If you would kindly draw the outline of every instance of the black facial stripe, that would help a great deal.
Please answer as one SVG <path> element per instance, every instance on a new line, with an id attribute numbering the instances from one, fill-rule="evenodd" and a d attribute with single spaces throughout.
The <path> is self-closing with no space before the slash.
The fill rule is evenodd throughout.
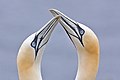
<path id="1" fill-rule="evenodd" d="M 46 36 L 51 29 L 54 24 L 51 24 L 55 22 L 58 20 L 52 21 L 50 24 L 47 25 L 47 26 L 50 26 L 46 29 L 46 27 L 40 31 L 37 35 L 36 34 L 34 40 L 31 42 L 31 45 L 34 49 L 35 50 L 35 60 L 37 56 L 37 53 L 38 53 L 39 49 L 42 48 L 48 42 L 48 40 L 42 44 L 41 47 L 39 48 L 40 45 L 42 41 Z M 45 33 L 43 33 L 43 35 L 41 36 L 41 38 L 38 38 L 38 36 L 40 35 L 40 33 L 42 33 L 42 31 L 44 31 L 46 29 Z M 38 42 L 38 39 L 40 39 L 39 42 Z M 37 42 L 38 42 L 38 43 Z"/>
<path id="2" fill-rule="evenodd" d="M 71 20 L 67 17 L 64 16 L 64 17 L 73 23 L 76 24 L 76 23 Z"/>
<path id="3" fill-rule="evenodd" d="M 70 39 L 74 45 L 76 47 L 72 39 L 69 34 L 69 33 L 62 24 L 61 24 L 68 35 Z"/>
<path id="4" fill-rule="evenodd" d="M 70 35 L 75 37 L 78 38 L 78 37 L 68 32 Z"/>
<path id="5" fill-rule="evenodd" d="M 73 31 L 74 29 L 74 32 L 78 35 L 76 36 L 74 35 L 68 32 L 64 27 L 65 26 L 61 24 L 68 35 L 75 47 L 76 47 L 71 37 L 69 36 L 71 35 L 77 38 L 78 38 L 84 48 L 83 40 L 82 42 L 82 38 L 83 34 L 82 36 L 80 33 L 81 39 L 78 37 L 77 36 L 79 36 L 75 29 L 69 24 L 65 21 L 63 17 L 64 17 L 69 20 L 73 23 L 78 27 L 79 25 L 74 22 L 68 18 L 63 15 L 61 16 L 64 16 L 60 18 L 66 23 L 66 24 L 72 28 Z M 55 14 L 59 15 L 56 11 Z M 81 27 L 80 28 L 85 32 Z"/>
<path id="6" fill-rule="evenodd" d="M 83 41 L 82 41 L 82 36 L 83 36 L 83 34 L 80 34 L 81 38 L 80 37 L 76 37 L 79 36 L 78 33 L 76 31 L 70 24 L 67 23 L 67 21 L 64 20 L 64 18 L 61 17 L 61 18 L 77 34 L 77 36 L 74 35 L 68 32 L 68 31 L 66 31 L 67 32 L 67 34 L 69 34 L 79 39 L 80 42 L 84 48 L 84 47 Z M 77 26 L 77 30 L 78 28 L 82 30 L 85 32 L 78 24 L 74 23 L 72 20 L 73 23 Z M 67 17 L 68 20 L 69 20 Z M 71 40 L 73 40 L 71 39 Z M 66 17 L 65 17 L 66 18 Z M 71 20 L 70 20 L 71 21 Z M 79 26 L 79 27 L 78 26 Z M 66 29 L 65 29 L 66 30 Z M 69 36 L 70 37 L 70 36 Z M 73 41 L 72 42 L 73 42 Z"/>
<path id="7" fill-rule="evenodd" d="M 49 26 L 47 29 L 46 28 L 46 27 L 41 30 L 38 34 L 39 36 L 40 33 L 46 29 L 47 30 L 50 26 L 51 28 L 51 26 L 48 25 L 50 25 L 54 22 L 56 21 L 52 21 L 51 24 L 45 25 L 47 26 Z"/>
<path id="8" fill-rule="evenodd" d="M 38 49 L 42 48 L 48 41 L 48 39 L 43 45 L 42 44 L 40 48 L 38 48 Z"/>
<path id="9" fill-rule="evenodd" d="M 80 35 L 83 36 L 85 32 L 78 24 L 74 24 L 76 25 Z M 83 34 L 80 33 L 81 29 L 83 32 Z"/>
<path id="10" fill-rule="evenodd" d="M 34 48 L 35 51 L 35 60 L 37 56 L 37 54 L 40 48 L 45 45 L 47 42 L 40 47 L 39 49 L 40 44 L 42 41 L 43 40 L 43 37 L 40 38 L 40 41 L 37 43 L 37 40 L 38 40 L 38 35 L 35 35 L 35 37 L 34 40 L 32 41 L 31 46 Z M 35 46 L 33 46 L 33 43 L 35 43 Z M 37 45 L 38 44 L 38 45 Z"/>
<path id="11" fill-rule="evenodd" d="M 63 18 L 61 17 L 64 22 L 69 26 L 70 26 L 70 27 L 77 35 L 78 36 L 79 36 L 75 29 Z"/>
<path id="12" fill-rule="evenodd" d="M 76 25 L 78 30 L 81 37 L 81 39 L 79 39 L 81 43 L 83 46 L 84 47 L 83 41 L 82 41 L 84 33 L 85 33 L 85 30 L 81 28 L 77 23 Z M 83 34 L 80 33 L 80 30 L 83 30 Z"/>
<path id="13" fill-rule="evenodd" d="M 45 38 L 45 37 L 49 31 L 50 31 L 52 27 L 51 26 L 55 25 L 53 24 L 54 25 L 49 24 L 51 25 L 47 30 L 44 36 L 44 37 L 41 38 Z M 41 46 L 40 48 L 38 47 L 39 50 L 41 47 L 42 47 L 47 43 L 49 39 L 42 45 Z M 39 44 L 41 42 L 40 40 Z"/>
<path id="14" fill-rule="evenodd" d="M 35 50 L 35 58 L 36 60 L 37 52 L 38 52 L 37 43 L 38 35 L 35 35 L 35 37 L 33 41 L 32 40 L 31 45 Z"/>
<path id="15" fill-rule="evenodd" d="M 36 34 L 35 37 L 33 41 L 31 42 L 31 46 L 34 48 L 36 48 L 37 42 L 37 38 L 38 38 Z"/>
<path id="16" fill-rule="evenodd" d="M 82 35 L 80 40 L 80 37 L 79 39 L 80 41 L 83 47 L 84 47 L 84 45 L 82 39 Z"/>
<path id="17" fill-rule="evenodd" d="M 55 11 L 53 12 L 58 15 L 60 15 Z"/>
<path id="18" fill-rule="evenodd" d="M 49 24 L 49 28 L 48 26 L 46 33 L 45 31 L 45 35 L 44 38 L 46 36 L 51 29 L 52 27 L 51 26 L 55 25 L 53 24 L 52 23 L 58 21 L 56 20 L 52 22 L 50 23 L 52 24 Z"/>

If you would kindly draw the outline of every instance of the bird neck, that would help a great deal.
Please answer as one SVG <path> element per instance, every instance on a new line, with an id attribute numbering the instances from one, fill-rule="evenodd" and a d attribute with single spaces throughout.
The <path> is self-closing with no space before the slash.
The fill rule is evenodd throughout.
<path id="1" fill-rule="evenodd" d="M 19 74 L 19 80 L 42 80 L 40 67 L 36 64 L 33 64 L 32 66 L 27 69 L 23 70 L 18 70 Z"/>
<path id="2" fill-rule="evenodd" d="M 76 78 L 75 80 L 95 80 L 96 79 L 96 75 L 98 70 L 99 56 L 98 52 L 95 52 L 91 53 L 84 50 L 80 50 L 80 52 L 78 49 L 78 69 L 77 73 Z"/>
<path id="3" fill-rule="evenodd" d="M 42 54 L 40 54 L 40 56 L 39 54 L 37 58 L 33 60 L 32 58 L 30 61 L 29 57 L 24 58 L 26 59 L 20 57 L 19 56 L 17 62 L 18 70 L 19 80 L 42 80 L 41 71 L 41 66 L 42 58 Z M 32 60 L 34 61 L 31 61 Z"/>

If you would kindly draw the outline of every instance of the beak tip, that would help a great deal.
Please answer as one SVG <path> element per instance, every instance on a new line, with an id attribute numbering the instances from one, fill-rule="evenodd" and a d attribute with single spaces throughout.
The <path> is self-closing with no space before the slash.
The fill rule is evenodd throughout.
<path id="1" fill-rule="evenodd" d="M 56 9 L 53 8 L 49 9 L 50 12 L 55 11 L 55 10 Z"/>
<path id="2" fill-rule="evenodd" d="M 55 17 L 56 19 L 60 19 L 62 17 L 60 15 L 56 15 Z"/>
<path id="3" fill-rule="evenodd" d="M 58 13 L 59 11 L 55 9 L 51 9 L 53 8 L 49 9 L 49 10 L 52 14 L 53 16 L 60 15 Z"/>

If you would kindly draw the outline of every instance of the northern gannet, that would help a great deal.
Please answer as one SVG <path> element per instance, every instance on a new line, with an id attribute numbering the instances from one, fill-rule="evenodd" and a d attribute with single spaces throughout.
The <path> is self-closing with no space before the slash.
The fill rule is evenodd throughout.
<path id="1" fill-rule="evenodd" d="M 54 28 L 58 22 L 58 21 L 60 17 L 61 16 L 57 16 L 53 18 L 45 25 L 38 31 L 29 36 L 22 44 L 19 50 L 17 58 L 17 64 L 18 70 L 19 80 L 42 80 L 41 71 L 41 63 L 43 51 L 46 45 L 46 43 L 47 43 Z"/>
<path id="2" fill-rule="evenodd" d="M 50 9 L 50 12 L 54 15 L 52 16 L 61 15 L 61 19 L 59 21 L 60 23 L 63 27 L 70 39 L 74 45 L 77 51 L 78 55 L 78 67 L 77 74 L 75 80 L 94 80 L 96 79 L 96 75 L 98 70 L 99 60 L 99 42 L 97 37 L 93 31 L 91 29 L 86 26 L 71 19 L 59 11 L 55 9 Z"/>

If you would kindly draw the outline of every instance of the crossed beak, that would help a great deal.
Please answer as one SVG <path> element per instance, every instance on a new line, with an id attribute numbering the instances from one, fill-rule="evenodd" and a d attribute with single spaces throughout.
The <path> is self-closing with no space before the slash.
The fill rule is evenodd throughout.
<path id="1" fill-rule="evenodd" d="M 51 12 L 53 16 L 55 16 L 60 15 L 61 17 L 60 21 L 59 19 L 61 25 L 62 25 L 66 32 L 70 34 L 71 35 L 76 36 L 74 37 L 78 37 L 77 28 L 78 25 L 77 22 L 71 19 L 65 15 L 61 12 L 55 9 L 50 9 L 49 11 Z"/>
<path id="2" fill-rule="evenodd" d="M 82 37 L 85 31 L 79 26 L 78 22 L 75 21 L 71 19 L 65 15 L 63 13 L 55 9 L 51 9 L 49 10 L 52 13 L 53 16 L 57 16 L 57 15 L 60 15 L 61 16 L 61 19 L 59 21 L 61 25 L 63 26 L 64 29 L 64 28 L 70 39 L 70 38 L 74 45 L 75 45 L 73 40 L 72 40 L 72 37 L 74 37 L 77 38 L 80 42 L 82 44 L 82 46 L 84 46 L 83 42 L 82 42 Z M 81 33 L 83 33 L 81 34 Z M 71 36 L 73 36 L 71 37 Z"/>

